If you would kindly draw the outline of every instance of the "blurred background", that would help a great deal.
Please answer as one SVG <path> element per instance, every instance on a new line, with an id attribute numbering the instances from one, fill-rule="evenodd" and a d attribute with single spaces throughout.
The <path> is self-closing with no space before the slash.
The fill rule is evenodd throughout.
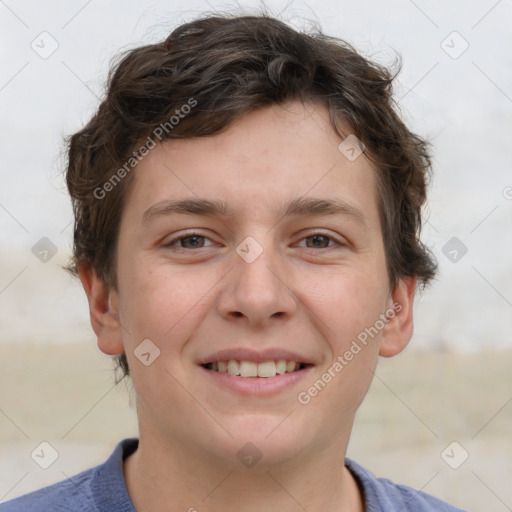
<path id="1" fill-rule="evenodd" d="M 434 145 L 434 173 L 422 236 L 439 260 L 439 278 L 417 298 L 415 335 L 406 352 L 390 360 L 381 360 L 373 386 L 359 413 L 348 455 L 378 474 L 429 492 L 469 510 L 512 511 L 512 442 L 511 431 L 512 409 L 512 62 L 511 0 L 483 0 L 478 3 L 404 0 L 354 2 L 345 0 L 312 1 L 243 2 L 244 13 L 258 13 L 261 7 L 299 29 L 319 25 L 325 33 L 348 40 L 365 55 L 385 65 L 392 64 L 398 51 L 404 64 L 394 91 L 405 122 Z M 98 351 L 88 317 L 88 308 L 82 288 L 60 268 L 68 262 L 72 239 L 72 211 L 62 175 L 65 160 L 63 139 L 87 123 L 100 100 L 111 59 L 123 50 L 162 39 L 177 25 L 207 12 L 241 10 L 234 2 L 188 1 L 186 10 L 178 1 L 55 1 L 1 0 L 0 5 L 0 180 L 0 502 L 66 477 L 103 461 L 121 438 L 138 434 L 128 383 L 114 384 L 111 360 Z M 45 441 L 59 454 L 52 466 L 43 470 L 30 455 Z"/>

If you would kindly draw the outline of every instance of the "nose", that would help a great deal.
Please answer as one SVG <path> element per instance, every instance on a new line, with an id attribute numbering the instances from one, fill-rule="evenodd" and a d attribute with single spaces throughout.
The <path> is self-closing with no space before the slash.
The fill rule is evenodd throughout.
<path id="1" fill-rule="evenodd" d="M 230 271 L 217 303 L 218 311 L 222 317 L 231 321 L 238 319 L 247 323 L 253 327 L 260 327 L 279 318 L 285 319 L 291 317 L 297 308 L 297 300 L 291 288 L 292 283 L 288 283 L 287 274 L 282 258 L 274 251 L 266 247 L 254 260 L 250 257 L 244 259 L 242 251 L 234 255 L 234 269 Z"/>

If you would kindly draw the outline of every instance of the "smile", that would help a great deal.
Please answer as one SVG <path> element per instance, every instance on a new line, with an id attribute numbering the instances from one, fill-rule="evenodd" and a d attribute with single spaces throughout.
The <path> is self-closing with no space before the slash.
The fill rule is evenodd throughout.
<path id="1" fill-rule="evenodd" d="M 206 369 L 221 373 L 229 373 L 230 375 L 248 378 L 253 377 L 270 378 L 287 373 L 292 373 L 305 368 L 308 365 L 295 361 L 289 361 L 281 359 L 276 361 L 271 360 L 258 363 L 252 361 L 222 360 L 202 365 Z"/>

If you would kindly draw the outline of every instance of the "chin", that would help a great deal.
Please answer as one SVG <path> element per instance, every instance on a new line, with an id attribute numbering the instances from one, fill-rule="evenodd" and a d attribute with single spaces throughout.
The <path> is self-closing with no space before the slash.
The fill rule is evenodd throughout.
<path id="1" fill-rule="evenodd" d="M 240 470 L 245 464 L 247 468 L 263 470 L 273 466 L 283 464 L 297 456 L 301 451 L 305 450 L 315 436 L 307 433 L 307 423 L 294 418 L 291 410 L 286 413 L 278 416 L 274 415 L 253 414 L 245 415 L 232 421 L 227 429 L 233 436 L 233 438 L 224 437 L 216 446 L 221 446 L 224 454 L 229 453 L 228 459 L 235 462 L 235 468 Z"/>

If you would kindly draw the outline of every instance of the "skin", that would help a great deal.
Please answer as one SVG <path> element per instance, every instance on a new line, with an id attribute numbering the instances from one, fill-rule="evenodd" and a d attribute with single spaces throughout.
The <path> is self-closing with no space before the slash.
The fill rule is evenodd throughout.
<path id="1" fill-rule="evenodd" d="M 136 510 L 261 511 L 296 511 L 301 506 L 310 511 L 364 511 L 362 497 L 354 479 L 343 463 L 356 411 L 369 388 L 379 355 L 389 357 L 401 352 L 412 336 L 412 309 L 416 279 L 404 278 L 390 290 L 378 210 L 375 171 L 364 153 L 352 163 L 337 149 L 341 140 L 330 127 L 328 109 L 320 104 L 292 102 L 283 107 L 274 105 L 254 111 L 231 125 L 225 132 L 209 137 L 168 141 L 155 147 L 138 165 L 123 210 L 117 249 L 117 289 L 108 290 L 87 264 L 80 267 L 81 279 L 89 299 L 91 319 L 101 351 L 110 355 L 126 352 L 136 393 L 140 435 L 139 450 L 125 461 L 125 479 Z M 210 384 L 196 362 L 217 350 L 241 346 L 259 349 L 273 347 L 292 349 L 316 363 L 309 376 L 296 385 L 269 397 L 246 397 Z M 364 329 L 372 326 L 395 302 L 402 308 L 307 406 L 299 403 L 296 394 L 309 388 L 351 344 Z M 143 213 L 158 202 L 182 198 L 203 198 L 227 201 L 235 215 L 155 215 L 144 225 Z M 361 212 L 363 220 L 347 214 L 278 216 L 274 209 L 300 196 L 341 199 Z M 150 366 L 142 365 L 133 352 L 148 337 L 162 351 Z M 249 264 L 235 250 L 248 235 L 254 238 L 264 251 Z M 246 468 L 236 454 L 247 442 L 255 444 L 263 456 L 254 467 Z M 187 239 L 170 246 L 169 242 L 193 228 L 203 238 Z M 314 239 L 315 233 L 329 237 Z"/>

